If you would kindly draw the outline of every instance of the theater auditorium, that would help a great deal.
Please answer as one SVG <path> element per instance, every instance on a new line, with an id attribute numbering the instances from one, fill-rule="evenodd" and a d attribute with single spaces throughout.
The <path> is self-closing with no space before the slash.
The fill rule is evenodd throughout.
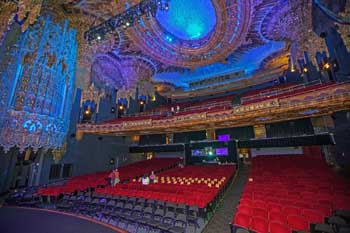
<path id="1" fill-rule="evenodd" d="M 350 233 L 350 0 L 52 0 L 1 0 L 0 5 L 0 233 Z"/>

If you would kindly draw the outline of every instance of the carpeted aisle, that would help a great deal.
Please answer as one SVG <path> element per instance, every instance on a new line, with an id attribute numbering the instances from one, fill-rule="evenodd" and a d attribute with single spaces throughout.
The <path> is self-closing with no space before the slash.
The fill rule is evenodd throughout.
<path id="1" fill-rule="evenodd" d="M 114 233 L 119 232 L 113 229 L 93 222 L 78 218 L 78 217 L 64 215 L 59 213 L 53 213 L 39 210 L 8 207 L 2 207 L 0 210 L 0 232 L 3 233 Z"/>
<path id="2" fill-rule="evenodd" d="M 247 166 L 242 166 L 239 170 L 239 172 L 232 185 L 228 189 L 225 197 L 223 201 L 215 213 L 213 217 L 204 230 L 203 233 L 231 233 L 229 224 L 232 220 L 233 215 L 235 211 L 235 208 L 238 204 L 241 194 L 243 191 L 244 186 L 248 179 L 248 174 L 249 170 Z"/>

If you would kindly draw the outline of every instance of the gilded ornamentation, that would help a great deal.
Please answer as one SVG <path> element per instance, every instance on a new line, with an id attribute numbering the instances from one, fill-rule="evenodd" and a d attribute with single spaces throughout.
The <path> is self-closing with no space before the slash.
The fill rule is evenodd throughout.
<path id="1" fill-rule="evenodd" d="M 40 148 L 47 149 L 52 149 L 59 148 L 63 144 L 68 131 L 71 106 L 73 95 L 74 81 L 77 47 L 75 29 L 68 29 L 68 20 L 63 24 L 57 24 L 52 22 L 49 18 L 45 18 L 31 27 L 19 36 L 18 40 L 14 44 L 0 59 L 0 86 L 1 90 L 0 97 L 0 138 L 0 144 L 7 152 L 11 147 L 16 146 L 22 151 L 29 147 L 36 151 Z M 61 70 L 63 61 L 66 65 L 66 68 Z"/>
<path id="2" fill-rule="evenodd" d="M 39 16 L 42 4 L 42 0 L 20 0 L 18 4 L 18 10 L 17 14 L 18 16 L 18 20 L 20 23 L 23 19 L 24 21 L 22 25 L 21 24 L 22 32 L 23 32 L 29 27 L 27 26 L 34 24 Z"/>
<path id="3" fill-rule="evenodd" d="M 57 149 L 52 150 L 53 158 L 56 163 L 57 163 L 61 160 L 63 156 L 66 152 L 67 146 L 67 142 L 65 141 L 61 147 Z"/>

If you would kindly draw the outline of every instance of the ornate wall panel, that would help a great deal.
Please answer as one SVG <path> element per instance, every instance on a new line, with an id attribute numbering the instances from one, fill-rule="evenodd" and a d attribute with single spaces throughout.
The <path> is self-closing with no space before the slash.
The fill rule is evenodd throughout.
<path id="1" fill-rule="evenodd" d="M 3 109 L 0 113 L 0 146 L 3 146 L 6 151 L 15 146 L 19 147 L 22 152 L 26 148 L 31 147 L 36 150 L 42 147 L 45 149 L 54 148 L 58 148 L 63 144 L 68 128 L 74 84 L 74 79 L 77 49 L 76 34 L 75 30 L 68 28 L 68 20 L 63 24 L 55 24 L 48 18 L 43 18 L 21 35 L 17 42 L 13 46 L 4 57 L 0 69 L 0 109 Z"/>

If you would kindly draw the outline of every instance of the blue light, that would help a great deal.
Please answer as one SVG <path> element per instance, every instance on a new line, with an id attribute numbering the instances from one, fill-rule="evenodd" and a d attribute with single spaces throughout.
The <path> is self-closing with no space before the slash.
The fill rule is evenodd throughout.
<path id="1" fill-rule="evenodd" d="M 226 64 L 219 63 L 215 63 L 201 67 L 197 67 L 195 71 L 187 73 L 171 72 L 158 73 L 154 75 L 153 80 L 160 82 L 168 82 L 185 89 L 189 89 L 188 82 L 207 78 L 216 76 L 225 75 L 234 72 L 244 70 L 247 75 L 242 79 L 250 78 L 253 73 L 259 68 L 262 61 L 269 56 L 274 53 L 281 50 L 285 47 L 285 42 L 280 42 L 270 41 L 270 42 L 250 50 L 243 54 L 238 61 L 230 61 Z"/>
<path id="2" fill-rule="evenodd" d="M 212 31 L 216 24 L 216 18 L 215 9 L 211 1 L 212 0 L 171 0 L 169 3 L 169 10 L 165 11 L 158 11 L 156 17 L 160 25 L 166 30 L 173 35 L 180 39 L 187 40 L 196 40 L 202 38 Z"/>
<path id="3" fill-rule="evenodd" d="M 40 18 L 38 22 L 32 26 L 18 37 L 11 47 L 2 55 L 0 63 L 7 60 L 6 65 L 0 67 L 0 115 L 0 146 L 7 152 L 11 147 L 16 146 L 22 151 L 29 147 L 36 151 L 40 148 L 49 149 L 55 149 L 62 146 L 69 128 L 69 122 L 73 96 L 74 83 L 76 63 L 78 44 L 76 40 L 76 30 L 69 28 L 67 19 L 63 24 L 55 23 L 48 18 Z"/>
<path id="4" fill-rule="evenodd" d="M 171 42 L 173 42 L 173 38 L 171 36 L 167 35 L 165 37 L 166 41 Z"/>

